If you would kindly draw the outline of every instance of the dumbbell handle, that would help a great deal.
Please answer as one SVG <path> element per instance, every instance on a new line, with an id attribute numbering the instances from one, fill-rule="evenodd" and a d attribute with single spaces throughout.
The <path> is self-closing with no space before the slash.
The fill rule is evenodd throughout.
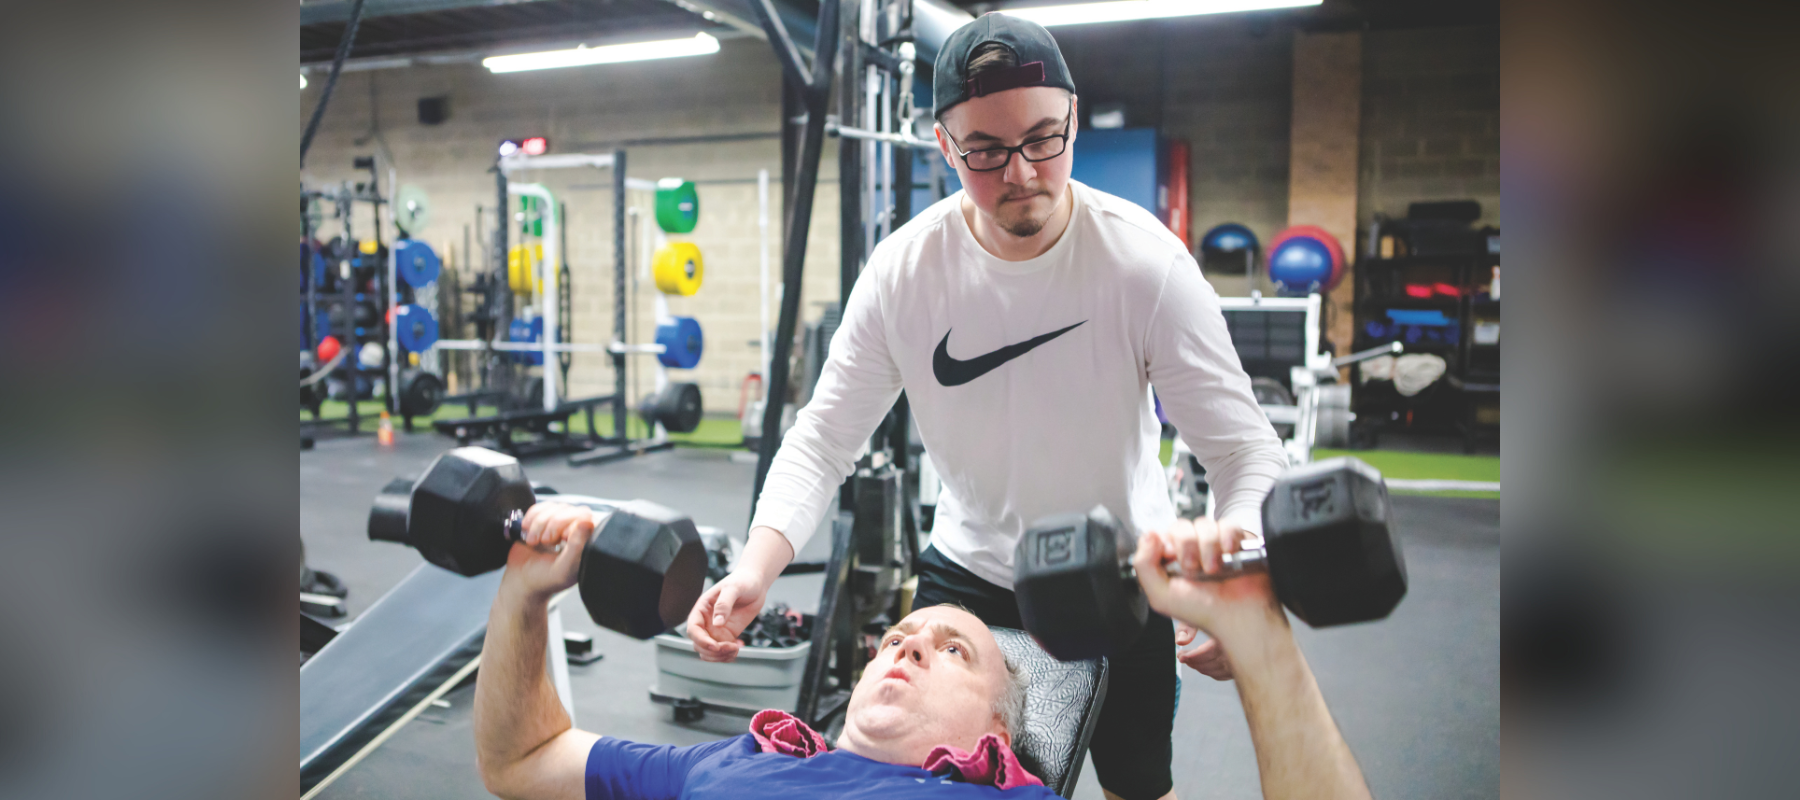
<path id="1" fill-rule="evenodd" d="M 524 510 L 515 510 L 509 513 L 504 523 L 504 535 L 507 541 L 524 544 L 523 518 Z M 540 545 L 526 545 L 533 549 L 547 553 L 561 553 L 563 544 L 559 542 L 555 545 L 548 547 Z M 595 530 L 603 527 L 611 512 L 595 512 Z"/>
<path id="2" fill-rule="evenodd" d="M 1205 573 L 1187 574 L 1178 562 L 1171 561 L 1163 565 L 1168 576 L 1203 581 L 1221 581 L 1243 576 L 1247 574 L 1267 571 L 1267 551 L 1265 547 L 1257 547 L 1221 555 L 1221 568 L 1219 572 L 1209 574 Z M 1126 567 L 1132 579 L 1136 578 L 1135 568 Z"/>

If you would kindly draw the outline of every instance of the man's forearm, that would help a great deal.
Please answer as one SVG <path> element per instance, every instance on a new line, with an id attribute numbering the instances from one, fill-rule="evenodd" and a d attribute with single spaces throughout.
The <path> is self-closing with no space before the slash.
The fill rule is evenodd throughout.
<path id="1" fill-rule="evenodd" d="M 490 616 L 476 688 L 473 718 L 477 750 L 484 776 L 503 773 L 531 753 L 572 726 L 547 674 L 545 658 L 548 633 L 547 598 L 535 598 L 504 579 Z"/>
<path id="2" fill-rule="evenodd" d="M 792 560 L 795 554 L 794 548 L 785 535 L 772 527 L 759 526 L 751 529 L 746 546 L 734 568 L 759 579 L 763 586 L 768 586 Z"/>
<path id="3" fill-rule="evenodd" d="M 1264 798 L 1275 800 L 1290 798 L 1366 798 L 1370 796 L 1364 777 L 1330 714 L 1314 678 L 1283 619 L 1272 634 L 1223 642 L 1230 656 L 1257 757 Z"/>
<path id="4" fill-rule="evenodd" d="M 1221 521 L 1232 521 L 1246 530 L 1260 535 L 1262 530 L 1261 506 L 1277 478 L 1287 468 L 1287 456 L 1277 441 L 1247 446 L 1226 456 L 1213 459 L 1206 463 L 1207 477 L 1218 497 L 1217 518 Z"/>

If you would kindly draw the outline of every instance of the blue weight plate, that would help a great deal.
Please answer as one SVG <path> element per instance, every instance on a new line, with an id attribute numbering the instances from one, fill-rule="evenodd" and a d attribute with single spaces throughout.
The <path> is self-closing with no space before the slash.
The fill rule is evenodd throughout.
<path id="1" fill-rule="evenodd" d="M 704 347 L 704 339 L 700 324 L 693 317 L 675 317 L 672 321 L 658 326 L 655 341 L 666 349 L 658 356 L 660 363 L 669 368 L 690 369 L 699 363 Z"/>
<path id="2" fill-rule="evenodd" d="M 428 310 L 416 304 L 408 304 L 400 307 L 395 314 L 396 331 L 399 343 L 406 350 L 412 352 L 424 352 L 437 342 L 439 336 L 438 323 Z"/>
<path id="3" fill-rule="evenodd" d="M 420 240 L 403 239 L 396 244 L 397 271 L 402 281 L 415 288 L 422 288 L 437 279 L 441 268 L 441 262 L 438 256 L 428 244 Z"/>

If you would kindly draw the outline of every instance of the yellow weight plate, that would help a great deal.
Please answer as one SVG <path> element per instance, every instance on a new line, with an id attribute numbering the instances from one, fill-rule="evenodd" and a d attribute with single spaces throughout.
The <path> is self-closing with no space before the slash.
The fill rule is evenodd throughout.
<path id="1" fill-rule="evenodd" d="M 688 296 L 696 294 L 703 281 L 703 259 L 698 246 L 690 242 L 672 242 L 658 249 L 654 259 L 654 278 L 658 289 L 666 294 Z"/>
<path id="2" fill-rule="evenodd" d="M 533 265 L 543 260 L 543 249 L 540 242 L 529 245 L 517 245 L 508 250 L 508 285 L 515 294 L 532 295 L 539 293 L 542 287 L 542 280 L 536 273 Z"/>

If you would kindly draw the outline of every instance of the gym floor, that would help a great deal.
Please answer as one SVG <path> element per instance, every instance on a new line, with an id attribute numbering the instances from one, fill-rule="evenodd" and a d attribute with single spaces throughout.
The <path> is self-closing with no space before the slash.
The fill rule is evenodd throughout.
<path id="1" fill-rule="evenodd" d="M 1489 498 L 1393 495 L 1394 514 L 1410 577 L 1409 595 L 1387 621 L 1316 632 L 1296 623 L 1296 633 L 1329 703 L 1376 796 L 1391 798 L 1491 797 L 1499 784 L 1500 736 L 1499 647 L 1499 502 Z M 424 562 L 409 548 L 367 540 L 366 519 L 373 496 L 393 477 L 416 475 L 452 441 L 422 433 L 398 436 L 393 450 L 378 449 L 373 437 L 327 440 L 301 455 L 301 528 L 309 566 L 337 574 L 349 588 L 351 620 Z M 723 449 L 684 448 L 601 466 L 571 467 L 558 455 L 527 461 L 528 476 L 561 491 L 616 499 L 645 498 L 687 512 L 700 524 L 735 530 L 746 522 L 754 464 Z M 653 645 L 600 629 L 572 602 L 562 615 L 568 630 L 590 633 L 604 659 L 569 669 L 578 726 L 600 733 L 645 742 L 692 744 L 745 732 L 746 719 L 714 714 L 695 724 L 675 724 L 669 708 L 651 703 L 646 692 L 653 679 Z M 320 798 L 487 798 L 476 768 L 470 713 L 473 683 L 446 694 L 447 706 L 428 709 L 322 792 Z M 1234 687 L 1184 669 L 1174 737 L 1176 790 L 1185 797 L 1259 798 L 1260 793 L 1254 755 Z M 821 577 L 815 574 L 781 578 L 768 599 L 810 612 L 817 606 Z M 1071 800 L 1098 800 L 1102 795 L 1089 763 Z M 828 537 L 815 536 L 797 558 L 820 561 L 827 555 Z"/>

